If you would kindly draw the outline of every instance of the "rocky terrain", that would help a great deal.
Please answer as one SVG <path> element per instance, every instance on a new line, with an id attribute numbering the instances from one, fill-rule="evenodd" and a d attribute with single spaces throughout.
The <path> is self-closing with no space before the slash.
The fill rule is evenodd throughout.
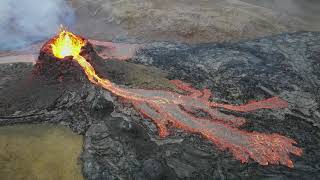
<path id="1" fill-rule="evenodd" d="M 71 6 L 75 9 L 75 13 L 77 18 L 74 29 L 85 36 L 96 39 L 104 40 L 142 42 L 151 42 L 155 40 L 168 41 L 175 41 L 192 43 L 207 42 L 213 42 L 236 41 L 240 39 L 255 38 L 275 34 L 282 32 L 293 32 L 301 30 L 308 30 L 319 31 L 320 27 L 318 20 L 320 16 L 318 12 L 320 4 L 312 0 L 306 0 L 302 2 L 298 0 L 267 1 L 255 0 L 199 0 L 196 2 L 192 0 L 98 0 L 94 1 L 82 0 L 70 0 Z"/>
<path id="2" fill-rule="evenodd" d="M 276 110 L 260 110 L 248 113 L 242 113 L 224 110 L 223 113 L 247 118 L 248 122 L 241 129 L 266 133 L 278 133 L 295 140 L 305 153 L 300 157 L 292 156 L 295 167 L 291 169 L 284 166 L 262 166 L 253 161 L 243 165 L 228 152 L 222 151 L 210 142 L 197 135 L 174 129 L 174 134 L 164 139 L 159 138 L 157 129 L 150 119 L 141 118 L 135 110 L 115 97 L 105 90 L 90 83 L 78 65 L 70 61 L 54 62 L 53 66 L 34 66 L 24 63 L 0 65 L 0 126 L 20 123 L 44 123 L 62 124 L 85 137 L 81 158 L 83 174 L 86 179 L 258 179 L 319 179 L 320 169 L 320 135 L 319 131 L 320 121 L 320 76 L 319 72 L 320 60 L 320 33 L 303 32 L 290 34 L 286 33 L 274 36 L 236 43 L 216 44 L 212 43 L 191 45 L 160 42 L 146 44 L 138 50 L 137 54 L 126 61 L 106 60 L 96 57 L 96 70 L 104 77 L 120 85 L 131 87 L 177 91 L 168 81 L 172 79 L 179 79 L 189 83 L 198 89 L 209 88 L 214 94 L 214 101 L 232 104 L 241 104 L 254 100 L 259 100 L 278 95 L 289 103 L 289 108 Z"/>

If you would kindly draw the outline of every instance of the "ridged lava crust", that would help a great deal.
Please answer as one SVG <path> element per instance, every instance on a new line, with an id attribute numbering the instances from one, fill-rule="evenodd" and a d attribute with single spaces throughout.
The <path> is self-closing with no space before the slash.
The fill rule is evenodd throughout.
<path id="1" fill-rule="evenodd" d="M 260 109 L 271 109 L 284 108 L 288 107 L 288 103 L 278 97 L 274 97 L 260 101 L 254 101 L 247 104 L 237 105 L 222 104 L 209 101 L 209 99 L 212 95 L 208 89 L 200 90 L 195 89 L 190 85 L 178 80 L 172 81 L 175 86 L 180 89 L 187 92 L 187 95 L 179 94 L 174 92 L 159 90 L 152 90 L 123 88 L 99 76 L 92 65 L 93 59 L 96 55 L 89 42 L 84 48 L 80 56 L 70 58 L 61 59 L 45 57 L 51 57 L 48 44 L 50 40 L 42 49 L 40 56 L 39 64 L 46 63 L 54 61 L 70 63 L 78 63 L 91 82 L 109 91 L 114 95 L 120 97 L 126 101 L 132 103 L 135 109 L 145 117 L 149 118 L 157 125 L 160 137 L 164 138 L 169 135 L 168 125 L 170 124 L 172 127 L 182 129 L 188 132 L 199 134 L 214 143 L 222 150 L 229 150 L 233 156 L 242 162 L 248 162 L 250 158 L 262 165 L 275 164 L 281 164 L 290 167 L 294 166 L 289 156 L 291 154 L 302 156 L 302 149 L 295 146 L 296 142 L 291 139 L 278 134 L 267 134 L 255 132 L 247 132 L 238 128 L 247 121 L 243 118 L 225 114 L 219 111 L 219 108 L 233 111 L 244 112 L 254 111 Z M 193 112 L 197 110 L 201 110 L 209 115 L 206 117 L 197 117 Z"/>

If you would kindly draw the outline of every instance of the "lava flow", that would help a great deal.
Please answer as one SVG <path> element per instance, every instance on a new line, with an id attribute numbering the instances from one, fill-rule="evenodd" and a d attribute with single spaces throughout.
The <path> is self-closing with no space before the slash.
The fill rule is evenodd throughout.
<path id="1" fill-rule="evenodd" d="M 171 81 L 176 87 L 186 92 L 187 95 L 161 90 L 151 90 L 123 88 L 111 82 L 107 79 L 99 77 L 92 65 L 85 58 L 79 54 L 82 46 L 89 42 L 65 30 L 61 30 L 59 35 L 53 39 L 49 41 L 54 56 L 60 58 L 67 56 L 73 56 L 73 60 L 77 62 L 83 69 L 88 79 L 93 83 L 109 91 L 114 95 L 120 97 L 133 105 L 134 108 L 143 116 L 152 120 L 158 128 L 159 136 L 163 138 L 169 135 L 169 125 L 173 127 L 182 129 L 188 132 L 199 134 L 212 142 L 219 148 L 223 150 L 228 150 L 232 153 L 234 157 L 242 162 L 248 162 L 250 158 L 262 165 L 275 164 L 273 165 L 281 164 L 290 167 L 294 166 L 292 161 L 289 156 L 291 154 L 302 156 L 302 149 L 295 146 L 295 141 L 279 134 L 267 134 L 256 132 L 247 132 L 238 128 L 247 121 L 241 117 L 237 117 L 220 112 L 218 108 L 234 111 L 243 112 L 247 112 L 262 109 L 286 108 L 288 106 L 287 102 L 277 97 L 270 98 L 265 100 L 252 102 L 242 105 L 232 105 L 210 102 L 209 99 L 212 95 L 208 89 L 200 90 L 194 89 L 190 85 L 178 80 Z M 195 115 L 195 110 L 206 112 L 209 116 L 200 118 Z"/>

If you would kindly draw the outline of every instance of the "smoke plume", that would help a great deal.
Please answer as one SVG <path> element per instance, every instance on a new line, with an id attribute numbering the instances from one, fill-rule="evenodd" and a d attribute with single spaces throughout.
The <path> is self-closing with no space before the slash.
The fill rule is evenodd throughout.
<path id="1" fill-rule="evenodd" d="M 5 50 L 22 47 L 27 45 L 33 42 L 42 40 L 51 36 L 56 33 L 61 23 L 70 27 L 74 19 L 74 11 L 65 0 L 0 0 L 0 49 Z"/>

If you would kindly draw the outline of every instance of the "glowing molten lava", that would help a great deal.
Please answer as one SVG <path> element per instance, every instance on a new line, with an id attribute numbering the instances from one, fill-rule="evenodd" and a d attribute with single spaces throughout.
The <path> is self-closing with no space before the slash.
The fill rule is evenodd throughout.
<path id="1" fill-rule="evenodd" d="M 66 56 L 75 56 L 79 55 L 80 52 L 83 45 L 84 46 L 85 45 L 85 41 L 83 41 L 83 40 L 72 33 L 68 31 L 63 27 L 61 27 L 60 31 L 57 37 L 51 45 L 53 54 L 57 57 L 59 58 L 63 58 Z"/>
<path id="2" fill-rule="evenodd" d="M 249 132 L 239 129 L 246 121 L 244 118 L 225 114 L 219 111 L 219 107 L 230 111 L 247 112 L 264 109 L 286 108 L 289 104 L 280 98 L 275 97 L 260 101 L 254 101 L 247 104 L 239 105 L 220 104 L 209 100 L 212 95 L 208 89 L 200 90 L 194 89 L 190 85 L 178 80 L 171 81 L 173 84 L 188 94 L 186 95 L 179 94 L 174 92 L 158 90 L 133 89 L 120 87 L 106 79 L 101 78 L 96 74 L 95 70 L 89 62 L 79 54 L 82 46 L 84 46 L 86 42 L 66 30 L 62 30 L 58 36 L 51 45 L 53 53 L 56 57 L 61 58 L 68 56 L 73 56 L 73 58 L 83 69 L 89 80 L 93 83 L 109 91 L 114 95 L 122 98 L 131 103 L 136 110 L 143 116 L 152 120 L 158 127 L 159 137 L 164 138 L 170 134 L 169 126 L 182 129 L 188 132 L 199 134 L 206 138 L 218 146 L 221 150 L 229 150 L 233 156 L 243 162 L 248 162 L 250 158 L 262 165 L 275 164 L 273 165 L 281 164 L 289 167 L 293 167 L 293 163 L 288 155 L 293 154 L 298 156 L 302 156 L 302 149 L 295 146 L 295 141 L 279 134 L 268 134 L 256 132 Z M 200 118 L 194 114 L 198 110 L 205 112 L 210 116 Z"/>

